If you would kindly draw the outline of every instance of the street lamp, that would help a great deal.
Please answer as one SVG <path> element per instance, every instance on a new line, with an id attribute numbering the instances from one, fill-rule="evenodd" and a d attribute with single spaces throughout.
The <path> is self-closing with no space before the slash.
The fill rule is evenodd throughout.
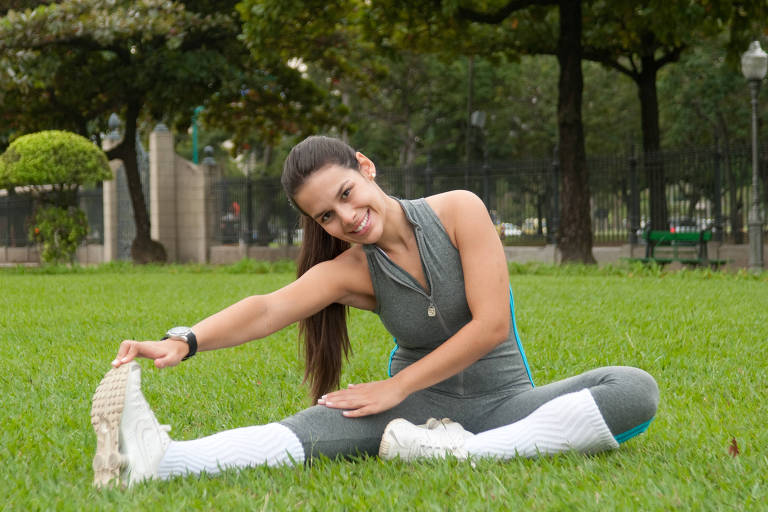
<path id="1" fill-rule="evenodd" d="M 193 163 L 198 164 L 198 117 L 200 113 L 204 110 L 204 106 L 198 106 L 194 109 L 192 117 L 193 135 Z"/>
<path id="2" fill-rule="evenodd" d="M 758 169 L 759 165 L 758 154 L 757 118 L 758 96 L 760 85 L 768 70 L 768 56 L 762 49 L 758 41 L 753 41 L 750 45 L 748 50 L 742 56 L 741 60 L 742 72 L 749 83 L 751 94 L 752 118 L 752 199 L 748 217 L 749 242 L 750 246 L 749 263 L 750 270 L 755 273 L 761 272 L 763 268 L 763 243 L 762 239 L 763 221 L 760 209 L 760 202 L 758 180 Z"/>

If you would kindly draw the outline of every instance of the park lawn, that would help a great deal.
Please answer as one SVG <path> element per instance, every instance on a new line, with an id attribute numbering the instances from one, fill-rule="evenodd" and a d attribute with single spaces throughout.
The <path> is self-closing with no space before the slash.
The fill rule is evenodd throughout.
<path id="1" fill-rule="evenodd" d="M 258 468 L 226 472 L 218 477 L 188 477 L 139 485 L 129 491 L 93 489 L 91 463 L 95 443 L 89 416 L 92 395 L 122 339 L 157 339 L 169 326 L 190 324 L 249 294 L 269 292 L 293 279 L 286 266 L 271 267 L 271 273 L 254 273 L 252 264 L 221 269 L 176 266 L 135 269 L 120 265 L 73 272 L 0 271 L 0 344 L 2 348 L 0 461 L 0 510 L 204 509 L 314 510 L 469 510 L 520 509 L 667 510 L 675 508 L 713 510 L 752 510 L 768 508 L 766 365 L 768 358 L 768 279 L 700 272 L 660 272 L 513 267 L 510 279 L 515 293 L 518 326 L 537 385 L 604 365 L 630 365 L 644 368 L 657 378 L 662 395 L 658 414 L 647 433 L 624 444 L 618 451 L 591 457 L 570 454 L 536 460 L 437 461 L 409 464 L 362 457 L 353 461 L 318 460 L 310 467 Z M 263 340 L 228 350 L 201 354 L 176 368 L 159 371 L 143 360 L 143 389 L 160 422 L 171 424 L 174 439 L 190 439 L 230 428 L 279 420 L 307 405 L 294 326 Z M 384 378 L 392 340 L 372 313 L 353 311 L 349 324 L 354 353 L 341 384 Z M 728 454 L 734 439 L 740 454 Z"/>

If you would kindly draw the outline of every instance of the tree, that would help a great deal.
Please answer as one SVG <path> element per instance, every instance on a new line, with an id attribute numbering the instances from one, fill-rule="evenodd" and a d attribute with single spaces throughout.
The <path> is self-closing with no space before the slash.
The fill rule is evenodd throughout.
<path id="1" fill-rule="evenodd" d="M 352 42 L 374 42 L 381 51 L 397 52 L 406 49 L 421 52 L 440 52 L 444 55 L 491 55 L 495 52 L 506 51 L 516 55 L 516 49 L 512 43 L 516 35 L 507 23 L 514 25 L 513 14 L 528 7 L 558 6 L 559 18 L 558 53 L 561 75 L 559 90 L 558 125 L 560 158 L 565 193 L 559 244 L 563 261 L 578 261 L 594 263 L 589 207 L 589 193 L 581 115 L 583 81 L 581 69 L 581 0 L 515 0 L 476 9 L 459 2 L 437 1 L 429 3 L 382 0 L 375 2 L 361 2 L 350 0 L 329 5 L 312 0 L 286 3 L 267 0 L 244 0 L 241 5 L 246 38 L 259 42 L 266 40 L 277 42 L 277 53 L 317 63 L 329 70 L 357 72 L 358 67 L 345 65 L 355 61 Z M 293 33 L 302 35 L 291 42 L 282 36 L 285 25 L 275 24 L 278 19 L 288 23 Z"/>
<path id="2" fill-rule="evenodd" d="M 170 1 L 160 0 L 63 0 L 55 5 L 43 5 L 25 13 L 10 11 L 0 21 L 0 89 L 3 112 L 0 133 L 19 134 L 54 126 L 97 138 L 105 131 L 109 113 L 120 112 L 125 122 L 124 139 L 107 153 L 109 157 L 123 160 L 134 212 L 137 236 L 130 249 L 135 262 L 165 260 L 164 248 L 150 238 L 150 223 L 136 163 L 136 140 L 140 120 L 161 120 L 185 130 L 196 105 L 206 106 L 201 121 L 266 138 L 268 144 L 301 125 L 323 126 L 336 114 L 331 102 L 310 83 L 285 65 L 277 72 L 260 68 L 239 38 L 240 28 L 235 10 L 236 1 L 216 2 L 205 0 Z"/>
<path id="3" fill-rule="evenodd" d="M 214 48 L 236 38 L 236 27 L 228 15 L 191 12 L 181 3 L 156 0 L 133 2 L 94 0 L 78 1 L 66 0 L 23 13 L 9 11 L 0 22 L 0 53 L 13 76 L 12 87 L 7 87 L 3 104 L 11 106 L 13 128 L 21 132 L 40 127 L 39 123 L 49 123 L 89 135 L 104 127 L 108 113 L 114 110 L 122 111 L 125 121 L 125 137 L 107 156 L 123 160 L 135 216 L 136 236 L 131 249 L 133 259 L 139 263 L 165 260 L 164 247 L 150 238 L 150 223 L 138 173 L 136 154 L 137 121 L 145 107 L 155 119 L 176 115 L 210 95 L 209 88 L 220 80 L 226 61 Z M 19 112 L 26 105 L 49 114 L 35 120 Z"/>
<path id="4" fill-rule="evenodd" d="M 661 137 L 657 83 L 658 73 L 663 67 L 679 61 L 681 55 L 686 49 L 704 39 L 717 34 L 727 27 L 730 31 L 731 41 L 726 45 L 732 54 L 739 47 L 747 48 L 743 42 L 748 33 L 754 33 L 749 19 L 765 19 L 765 2 L 753 1 L 736 3 L 729 1 L 695 2 L 685 3 L 651 0 L 640 2 L 632 0 L 590 3 L 585 16 L 586 24 L 584 58 L 598 62 L 631 78 L 636 84 L 640 104 L 643 147 L 647 181 L 650 189 L 651 229 L 667 229 L 666 183 L 663 164 L 659 156 Z"/>
<path id="5" fill-rule="evenodd" d="M 734 243 L 744 243 L 743 223 L 744 209 L 749 202 L 742 185 L 750 182 L 751 173 L 748 165 L 738 165 L 732 158 L 735 149 L 741 146 L 749 148 L 750 132 L 750 109 L 746 81 L 734 62 L 727 59 L 725 33 L 716 37 L 702 41 L 683 56 L 679 64 L 662 77 L 659 84 L 660 95 L 668 99 L 668 105 L 661 112 L 665 128 L 664 136 L 665 144 L 695 146 L 717 146 L 723 158 L 724 186 L 730 209 L 727 213 Z M 763 105 L 762 117 L 768 109 Z"/>
<path id="6" fill-rule="evenodd" d="M 37 197 L 37 204 L 30 236 L 43 246 L 41 257 L 45 262 L 72 261 L 77 247 L 87 234 L 87 223 L 84 212 L 77 207 L 77 193 L 82 184 L 97 183 L 112 177 L 106 155 L 90 141 L 76 134 L 62 131 L 42 131 L 17 138 L 0 157 L 0 187 L 12 190 L 17 187 L 25 187 Z"/>

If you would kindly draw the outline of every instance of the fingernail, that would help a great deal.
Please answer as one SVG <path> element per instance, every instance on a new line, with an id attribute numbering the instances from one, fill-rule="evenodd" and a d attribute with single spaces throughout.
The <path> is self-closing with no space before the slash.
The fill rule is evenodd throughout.
<path id="1" fill-rule="evenodd" d="M 117 366 L 119 362 L 117 359 L 116 359 L 111 362 L 112 367 L 113 366 Z"/>
<path id="2" fill-rule="evenodd" d="M 331 406 L 332 404 L 331 402 L 327 402 L 326 400 L 325 405 L 327 406 Z"/>
<path id="3" fill-rule="evenodd" d="M 123 358 L 122 357 L 121 362 L 126 362 L 128 361 L 128 357 L 127 356 Z"/>

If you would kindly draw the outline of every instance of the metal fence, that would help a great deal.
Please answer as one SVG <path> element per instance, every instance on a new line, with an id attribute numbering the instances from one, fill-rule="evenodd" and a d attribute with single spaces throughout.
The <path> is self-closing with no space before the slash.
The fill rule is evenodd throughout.
<path id="1" fill-rule="evenodd" d="M 0 195 L 0 246 L 11 247 L 23 247 L 33 244 L 28 237 L 35 207 L 35 199 L 27 194 Z M 89 227 L 86 243 L 102 244 L 104 228 L 103 211 L 102 188 L 98 187 L 80 190 L 78 196 L 79 207 L 85 212 Z"/>
<path id="2" fill-rule="evenodd" d="M 664 172 L 667 212 L 670 229 L 686 230 L 712 228 L 716 239 L 743 244 L 746 239 L 746 220 L 751 194 L 751 154 L 749 148 L 734 148 L 726 154 L 709 148 L 646 155 L 618 155 L 588 158 L 590 180 L 592 228 L 596 244 L 636 243 L 650 220 L 650 201 L 646 175 L 646 166 L 655 166 Z M 415 198 L 455 189 L 471 190 L 483 198 L 505 243 L 523 245 L 553 243 L 559 222 L 560 198 L 569 191 L 561 189 L 558 162 L 551 158 L 481 163 L 465 166 L 428 166 L 397 168 L 378 168 L 377 181 L 387 193 L 403 198 Z M 223 180 L 212 185 L 213 238 L 223 244 L 240 242 L 262 245 L 283 245 L 299 242 L 301 235 L 298 225 L 298 214 L 290 207 L 277 178 L 241 179 Z"/>
<path id="3" fill-rule="evenodd" d="M 747 216 L 751 195 L 751 154 L 749 148 L 741 147 L 722 153 L 711 148 L 663 152 L 648 156 L 618 155 L 588 158 L 591 197 L 590 206 L 595 244 L 614 244 L 638 241 L 638 236 L 650 218 L 650 203 L 645 168 L 651 164 L 663 169 L 670 229 L 697 229 L 712 227 L 715 239 L 736 243 L 747 243 Z M 558 164 L 553 158 L 456 166 L 424 166 L 400 168 L 380 168 L 376 179 L 387 193 L 403 198 L 415 198 L 454 189 L 468 189 L 483 197 L 505 243 L 524 245 L 553 242 L 559 222 L 560 200 L 568 191 L 556 186 L 560 181 Z M 209 196 L 213 242 L 221 244 L 290 245 L 301 241 L 297 212 L 290 206 L 277 178 L 238 178 L 213 182 Z M 20 247 L 29 244 L 27 236 L 34 207 L 33 200 L 26 195 L 0 195 L 0 246 Z M 80 206 L 86 213 L 89 224 L 88 243 L 103 243 L 102 187 L 80 190 Z M 766 166 L 763 158 L 761 171 L 765 185 Z M 761 192 L 764 212 L 766 189 Z"/>
<path id="4" fill-rule="evenodd" d="M 212 226 L 213 240 L 221 244 L 245 243 L 264 246 L 273 245 L 291 245 L 300 241 L 299 217 L 296 211 L 291 207 L 278 178 L 230 178 L 213 183 L 209 199 L 211 203 L 209 211 L 213 212 Z"/>

